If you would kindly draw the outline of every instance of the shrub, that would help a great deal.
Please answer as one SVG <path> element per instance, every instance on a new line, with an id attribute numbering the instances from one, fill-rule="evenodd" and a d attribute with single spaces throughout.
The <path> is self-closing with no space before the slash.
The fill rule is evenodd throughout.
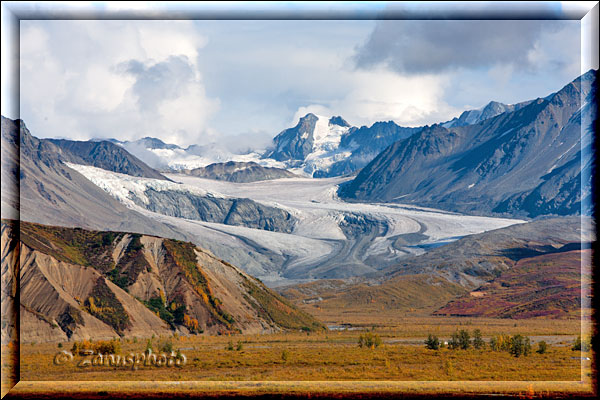
<path id="1" fill-rule="evenodd" d="M 378 347 L 382 344 L 382 341 L 378 334 L 374 334 L 371 332 L 366 332 L 363 336 L 363 334 L 360 335 L 358 345 L 359 343 L 359 347 L 373 348 Z"/>
<path id="2" fill-rule="evenodd" d="M 531 346 L 529 337 L 524 337 L 518 334 L 512 337 L 510 341 L 510 347 L 509 351 L 513 356 L 518 357 L 522 355 L 527 356 L 531 351 Z"/>
<path id="3" fill-rule="evenodd" d="M 144 350 L 149 351 L 153 351 L 152 340 L 150 339 L 148 339 L 146 345 L 146 349 Z M 154 334 L 153 337 L 154 339 Z"/>
<path id="4" fill-rule="evenodd" d="M 243 348 L 243 343 L 240 341 L 239 340 L 236 347 L 236 351 L 241 351 Z"/>
<path id="5" fill-rule="evenodd" d="M 459 340 L 459 335 L 457 331 L 453 333 L 449 341 L 448 342 L 448 348 L 452 350 L 460 347 Z"/>
<path id="6" fill-rule="evenodd" d="M 161 352 L 170 353 L 173 351 L 173 345 L 171 341 L 167 341 L 160 346 L 160 350 Z"/>
<path id="7" fill-rule="evenodd" d="M 115 354 L 120 352 L 121 350 L 121 345 L 119 341 L 115 340 L 110 340 L 112 341 L 98 341 L 98 342 L 94 344 L 94 349 L 96 353 L 107 354 Z"/>
<path id="8" fill-rule="evenodd" d="M 573 344 L 572 349 L 574 351 L 589 351 L 591 346 L 590 345 L 590 341 L 585 339 L 582 340 L 581 336 L 578 336 L 575 340 Z"/>
<path id="9" fill-rule="evenodd" d="M 477 328 L 473 333 L 473 338 L 472 343 L 474 348 L 476 349 L 480 349 L 485 347 L 485 343 L 483 339 L 482 338 L 481 331 Z"/>
<path id="10" fill-rule="evenodd" d="M 282 352 L 281 357 L 281 359 L 286 363 L 289 358 L 289 353 L 288 351 L 284 349 Z"/>
<path id="11" fill-rule="evenodd" d="M 58 348 L 62 348 L 63 346 L 63 344 L 62 343 L 58 343 Z"/>
<path id="12" fill-rule="evenodd" d="M 226 347 L 224 348 L 229 351 L 233 351 L 234 350 L 234 346 L 232 341 L 229 341 Z"/>
<path id="13" fill-rule="evenodd" d="M 495 351 L 509 351 L 510 347 L 510 340 L 511 340 L 510 336 L 506 335 L 497 335 L 499 336 L 492 337 L 490 341 L 490 348 Z"/>
<path id="14" fill-rule="evenodd" d="M 458 336 L 459 344 L 460 348 L 465 350 L 469 348 L 471 343 L 470 342 L 470 336 L 467 330 L 460 330 L 458 334 Z"/>
<path id="15" fill-rule="evenodd" d="M 536 351 L 537 353 L 542 354 L 546 353 L 548 347 L 546 342 L 544 341 L 542 341 L 538 343 L 538 348 Z"/>
<path id="16" fill-rule="evenodd" d="M 437 337 L 430 334 L 429 334 L 427 339 L 424 342 L 427 349 L 438 350 L 440 347 L 440 342 L 438 338 Z"/>
<path id="17" fill-rule="evenodd" d="M 85 350 L 91 350 L 98 354 L 115 354 L 121 352 L 121 345 L 119 341 L 114 339 L 109 341 L 100 341 L 93 343 L 89 340 L 84 340 L 80 342 L 74 342 L 73 346 L 71 351 L 76 354 L 83 352 Z"/>

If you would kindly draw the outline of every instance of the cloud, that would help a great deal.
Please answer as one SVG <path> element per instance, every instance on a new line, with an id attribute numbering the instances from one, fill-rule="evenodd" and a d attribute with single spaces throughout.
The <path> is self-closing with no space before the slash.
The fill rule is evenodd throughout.
<path id="1" fill-rule="evenodd" d="M 198 52 L 208 41 L 197 33 L 191 21 L 21 21 L 21 116 L 36 136 L 62 136 L 76 139 L 105 138 L 113 137 L 123 140 L 134 140 L 146 136 L 155 136 L 182 145 L 192 144 L 206 132 L 210 131 L 209 120 L 219 108 L 219 98 L 207 96 L 202 78 L 197 66 Z"/>
<path id="2" fill-rule="evenodd" d="M 357 47 L 354 59 L 357 67 L 367 69 L 379 65 L 384 65 L 397 72 L 410 74 L 435 73 L 463 68 L 475 69 L 492 67 L 501 64 L 510 64 L 520 68 L 531 68 L 537 66 L 536 60 L 531 58 L 531 52 L 536 50 L 536 46 L 543 34 L 557 32 L 564 24 L 560 21 L 492 20 L 403 20 L 399 21 L 385 20 L 379 22 L 365 43 Z"/>
<path id="3" fill-rule="evenodd" d="M 343 95 L 321 102 L 298 107 L 289 126 L 295 125 L 299 118 L 310 112 L 328 117 L 335 115 L 340 115 L 353 125 L 370 125 L 375 122 L 392 120 L 404 126 L 418 126 L 451 119 L 459 110 L 447 104 L 443 99 L 446 93 L 447 79 L 446 75 L 423 75 L 415 77 L 402 76 L 383 67 L 378 67 L 371 70 L 362 70 L 356 71 L 340 69 L 337 78 L 337 82 L 333 84 L 344 88 Z"/>
<path id="4" fill-rule="evenodd" d="M 218 147 L 234 153 L 250 148 L 262 148 L 280 131 L 296 124 L 299 117 L 311 112 L 327 116 L 340 115 L 352 125 L 369 125 L 380 120 L 393 120 L 405 127 L 447 121 L 469 107 L 480 107 L 492 100 L 511 103 L 548 95 L 579 74 L 579 21 L 323 21 L 319 20 L 243 21 L 25 21 L 21 22 L 21 116 L 35 135 L 82 139 L 111 137 L 133 141 L 149 135 L 182 146 L 219 142 Z"/>

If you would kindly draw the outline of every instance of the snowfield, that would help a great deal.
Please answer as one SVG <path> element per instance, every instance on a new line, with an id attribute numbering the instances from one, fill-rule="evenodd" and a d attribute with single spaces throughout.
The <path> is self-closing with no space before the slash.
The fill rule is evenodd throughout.
<path id="1" fill-rule="evenodd" d="M 396 204 L 379 204 L 347 203 L 336 197 L 337 185 L 351 178 L 292 178 L 246 183 L 237 183 L 205 179 L 179 174 L 165 174 L 173 182 L 134 177 L 87 166 L 68 164 L 128 207 L 180 230 L 195 238 L 196 243 L 259 278 L 271 286 L 324 278 L 347 278 L 375 271 L 394 264 L 403 257 L 424 252 L 433 247 L 448 243 L 464 236 L 526 222 L 521 220 L 462 215 L 426 208 Z M 170 190 L 217 197 L 248 198 L 260 203 L 289 211 L 298 221 L 291 234 L 178 218 L 154 213 L 133 202 L 134 196 L 143 199 L 146 189 Z"/>

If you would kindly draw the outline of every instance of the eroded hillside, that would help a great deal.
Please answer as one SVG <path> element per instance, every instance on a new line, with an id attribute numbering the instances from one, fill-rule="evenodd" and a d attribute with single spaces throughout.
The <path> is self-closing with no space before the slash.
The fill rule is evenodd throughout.
<path id="1" fill-rule="evenodd" d="M 178 332 L 185 334 L 222 334 L 230 332 L 260 333 L 291 329 L 321 329 L 321 324 L 239 269 L 214 257 L 211 253 L 187 242 L 125 232 L 107 232 L 57 227 L 21 222 L 19 247 L 6 248 L 7 254 L 2 255 L 2 280 L 12 272 L 9 262 L 18 251 L 20 259 L 20 341 L 47 341 L 90 338 L 99 339 L 121 336 L 136 336 L 140 337 Z M 2 241 L 7 244 L 16 234 L 14 226 L 2 220 Z"/>

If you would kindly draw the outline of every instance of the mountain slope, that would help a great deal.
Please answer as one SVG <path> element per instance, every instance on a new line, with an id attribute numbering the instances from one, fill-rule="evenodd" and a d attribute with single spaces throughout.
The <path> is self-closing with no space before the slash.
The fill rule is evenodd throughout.
<path id="1" fill-rule="evenodd" d="M 265 180 L 287 178 L 297 177 L 296 175 L 284 169 L 268 167 L 264 167 L 254 162 L 238 162 L 230 161 L 226 163 L 216 163 L 203 167 L 184 171 L 186 174 L 198 177 L 217 180 L 222 180 L 232 182 L 245 183 Z"/>
<path id="2" fill-rule="evenodd" d="M 517 111 L 532 102 L 530 101 L 510 105 L 494 101 L 491 101 L 485 106 L 479 109 L 465 111 L 458 117 L 441 124 L 443 126 L 447 128 L 471 125 L 476 124 L 506 112 L 510 112 Z"/>
<path id="3" fill-rule="evenodd" d="M 42 139 L 45 141 L 52 143 L 58 148 L 57 155 L 60 160 L 77 164 L 89 165 L 115 172 L 122 173 L 138 177 L 142 177 L 167 180 L 166 178 L 157 171 L 147 165 L 120 146 L 109 141 L 78 141 L 59 139 Z"/>
<path id="4" fill-rule="evenodd" d="M 590 71 L 546 99 L 538 99 L 513 112 L 507 112 L 473 125 L 447 129 L 440 125 L 428 127 L 407 139 L 396 142 L 381 153 L 350 182 L 340 188 L 339 195 L 350 200 L 373 201 L 399 201 L 403 203 L 414 203 L 453 211 L 479 213 L 508 213 L 512 215 L 533 217 L 544 214 L 567 215 L 577 213 L 585 199 L 580 193 L 589 194 L 589 182 L 585 182 L 583 189 L 579 184 L 581 169 L 588 177 L 592 164 L 591 140 L 594 125 L 581 128 L 582 120 L 595 121 L 595 93 L 596 71 Z"/>
<path id="5" fill-rule="evenodd" d="M 576 317 L 581 300 L 581 277 L 582 261 L 590 260 L 588 250 L 583 250 L 594 237 L 594 230 L 588 230 L 579 217 L 562 217 L 520 224 L 464 237 L 452 243 L 432 249 L 425 254 L 409 257 L 391 267 L 366 277 L 349 280 L 322 280 L 277 288 L 283 295 L 314 315 L 324 318 L 343 318 L 345 313 L 373 313 L 388 311 L 448 315 L 481 316 L 505 318 L 544 317 Z M 584 276 L 583 285 L 589 285 L 589 276 Z M 588 264 L 586 268 L 589 273 L 592 266 Z"/>
<path id="6" fill-rule="evenodd" d="M 552 317 L 557 318 L 569 316 L 577 319 L 581 318 L 581 305 L 582 281 L 587 292 L 590 287 L 590 275 L 588 270 L 582 274 L 581 261 L 583 251 L 586 258 L 591 258 L 591 249 L 567 251 L 547 254 L 519 260 L 512 269 L 503 273 L 497 278 L 484 285 L 479 289 L 449 303 L 434 313 L 436 315 L 448 315 L 478 317 L 522 318 L 543 317 Z"/>
<path id="7" fill-rule="evenodd" d="M 581 217 L 561 217 L 533 221 L 464 237 L 446 245 L 432 249 L 425 254 L 404 259 L 394 266 L 382 271 L 381 276 L 376 278 L 385 280 L 392 276 L 423 273 L 431 273 L 460 284 L 468 289 L 473 289 L 494 278 L 503 272 L 512 269 L 520 259 L 562 251 L 563 246 L 592 241 L 594 232 L 588 230 L 587 225 L 582 224 Z"/>
<path id="8" fill-rule="evenodd" d="M 65 226 L 77 226 L 95 229 L 111 230 L 126 229 L 143 233 L 152 233 L 180 239 L 187 238 L 184 234 L 164 224 L 152 220 L 127 208 L 83 176 L 60 161 L 59 151 L 55 145 L 47 141 L 40 140 L 32 136 L 22 121 L 15 121 L 2 117 L 2 178 L 2 212 L 10 208 L 20 211 L 20 219 L 26 221 Z"/>
<path id="9" fill-rule="evenodd" d="M 19 235 L 20 245 L 3 254 L 2 279 L 12 271 L 7 263 L 14 251 L 19 251 L 20 265 L 21 341 L 46 341 L 89 338 L 98 339 L 120 336 L 144 336 L 167 334 L 172 330 L 188 333 L 208 333 L 239 332 L 256 333 L 277 331 L 283 329 L 318 329 L 322 326 L 310 316 L 296 309 L 257 280 L 235 267 L 216 258 L 210 253 L 190 243 L 150 236 L 120 232 L 107 232 L 55 227 L 21 222 Z M 2 221 L 2 243 L 9 242 L 16 233 L 8 221 Z"/>
<path id="10" fill-rule="evenodd" d="M 378 122 L 369 127 L 364 126 L 360 128 L 352 127 L 341 117 L 335 116 L 329 119 L 310 113 L 300 119 L 295 127 L 284 130 L 273 139 L 274 149 L 264 154 L 263 159 L 272 159 L 286 163 L 287 168 L 296 168 L 311 176 L 319 178 L 337 176 L 351 173 L 361 168 L 371 160 L 383 149 L 392 143 L 408 136 L 420 130 L 420 128 L 406 128 L 400 127 L 391 121 L 385 122 Z"/>

